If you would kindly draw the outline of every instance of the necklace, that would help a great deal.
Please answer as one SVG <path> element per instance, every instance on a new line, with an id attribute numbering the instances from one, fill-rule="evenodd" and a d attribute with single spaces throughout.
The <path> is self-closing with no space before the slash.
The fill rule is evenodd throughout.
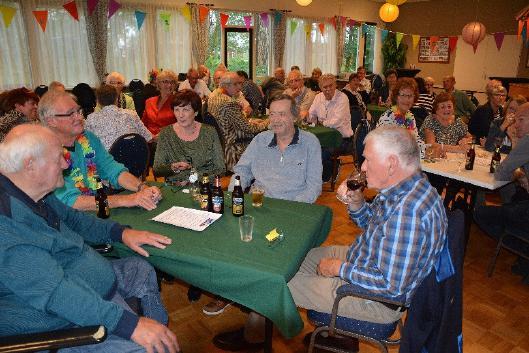
<path id="1" fill-rule="evenodd" d="M 65 159 L 68 164 L 68 168 L 65 171 L 66 175 L 70 176 L 74 182 L 75 187 L 79 189 L 83 195 L 93 195 L 97 187 L 97 168 L 94 160 L 95 156 L 95 152 L 90 145 L 88 138 L 82 133 L 76 140 L 81 147 L 83 154 L 86 167 L 86 184 L 85 179 L 79 167 L 73 168 L 73 163 L 71 153 L 65 148 L 63 153 Z"/>
<path id="2" fill-rule="evenodd" d="M 413 114 L 408 110 L 404 116 L 400 111 L 399 112 L 396 106 L 393 106 L 391 109 L 394 115 L 394 118 L 397 125 L 402 126 L 409 130 L 414 130 L 415 128 L 415 123 Z"/>

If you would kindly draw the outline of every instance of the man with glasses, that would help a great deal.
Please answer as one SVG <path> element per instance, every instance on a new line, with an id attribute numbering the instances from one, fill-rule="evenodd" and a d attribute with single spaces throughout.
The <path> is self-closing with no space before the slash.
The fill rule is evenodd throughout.
<path id="1" fill-rule="evenodd" d="M 187 73 L 187 79 L 180 84 L 178 88 L 179 91 L 186 89 L 192 90 L 199 95 L 201 99 L 207 98 L 211 92 L 204 81 L 199 78 L 199 73 L 195 68 L 190 68 Z"/>
<path id="2" fill-rule="evenodd" d="M 299 118 L 303 120 L 306 119 L 309 113 L 309 110 L 314 100 L 316 93 L 304 86 L 304 81 L 303 76 L 299 70 L 292 70 L 288 75 L 287 84 L 288 82 L 288 88 L 283 92 L 295 99 L 296 106 L 299 112 Z"/>
<path id="3" fill-rule="evenodd" d="M 70 94 L 58 91 L 45 93 L 38 107 L 38 113 L 40 121 L 56 133 L 64 148 L 64 154 L 68 166 L 65 171 L 65 184 L 54 191 L 58 199 L 69 206 L 81 210 L 96 210 L 95 193 L 97 189 L 97 177 L 107 181 L 115 188 L 122 188 L 135 192 L 127 195 L 109 195 L 108 200 L 110 208 L 125 207 L 134 207 L 138 206 L 148 210 L 154 210 L 161 198 L 161 191 L 156 187 L 149 187 L 127 171 L 123 165 L 116 162 L 106 150 L 99 139 L 92 132 L 84 130 L 84 118 L 79 107 Z"/>

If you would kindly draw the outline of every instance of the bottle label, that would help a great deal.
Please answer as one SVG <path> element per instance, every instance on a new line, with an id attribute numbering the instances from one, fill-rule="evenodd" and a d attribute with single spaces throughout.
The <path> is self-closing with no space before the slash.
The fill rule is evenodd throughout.
<path id="1" fill-rule="evenodd" d="M 223 198 L 219 196 L 213 196 L 212 199 L 213 211 L 216 212 L 220 212 L 222 208 L 223 200 Z"/>
<path id="2" fill-rule="evenodd" d="M 492 160 L 491 163 L 491 172 L 495 172 L 500 163 L 500 161 L 496 160 Z"/>
<path id="3" fill-rule="evenodd" d="M 231 200 L 233 200 L 232 211 L 233 209 L 233 214 L 243 214 L 244 211 L 243 198 L 240 198 L 236 197 Z"/>
<path id="4" fill-rule="evenodd" d="M 203 210 L 208 210 L 208 195 L 206 194 L 201 194 L 200 203 L 200 208 Z"/>

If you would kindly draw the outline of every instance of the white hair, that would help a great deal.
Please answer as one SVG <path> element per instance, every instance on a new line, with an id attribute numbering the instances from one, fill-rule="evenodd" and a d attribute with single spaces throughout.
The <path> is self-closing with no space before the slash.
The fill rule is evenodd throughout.
<path id="1" fill-rule="evenodd" d="M 364 140 L 365 145 L 369 140 L 373 140 L 376 151 L 384 157 L 387 157 L 393 154 L 397 157 L 402 168 L 412 171 L 416 171 L 420 169 L 420 152 L 419 147 L 415 138 L 407 129 L 395 126 L 381 126 L 371 131 Z"/>
<path id="2" fill-rule="evenodd" d="M 110 81 L 113 79 L 117 79 L 124 84 L 125 82 L 125 78 L 121 73 L 117 72 L 113 71 L 115 72 L 112 72 L 106 76 L 105 81 L 106 84 L 110 84 Z"/>
<path id="3" fill-rule="evenodd" d="M 219 82 L 219 87 L 221 87 L 223 88 L 230 84 L 235 82 L 238 80 L 238 76 L 236 72 L 229 71 L 222 75 Z"/>
<path id="4" fill-rule="evenodd" d="M 17 173 L 23 169 L 25 161 L 32 159 L 42 164 L 46 162 L 46 153 L 50 142 L 43 130 L 44 129 L 53 134 L 53 132 L 44 126 L 32 125 L 30 129 L 27 123 L 13 128 L 0 145 L 0 172 L 3 174 Z M 20 132 L 21 128 L 25 131 Z M 10 136 L 11 135 L 16 135 L 16 137 Z"/>
<path id="5" fill-rule="evenodd" d="M 61 98 L 68 97 L 72 99 L 76 102 L 78 101 L 75 96 L 67 92 L 58 90 L 53 90 L 45 93 L 41 98 L 37 109 L 39 120 L 45 125 L 47 125 L 47 119 L 55 114 L 56 114 L 55 107 L 56 102 Z"/>

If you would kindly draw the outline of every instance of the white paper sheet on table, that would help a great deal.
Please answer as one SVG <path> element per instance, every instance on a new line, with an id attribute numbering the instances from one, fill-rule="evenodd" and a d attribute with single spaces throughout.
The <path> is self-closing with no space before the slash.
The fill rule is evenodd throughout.
<path id="1" fill-rule="evenodd" d="M 202 231 L 223 215 L 210 212 L 199 210 L 175 206 L 174 206 L 151 219 L 158 222 L 159 222 L 173 225 L 197 231 Z"/>

